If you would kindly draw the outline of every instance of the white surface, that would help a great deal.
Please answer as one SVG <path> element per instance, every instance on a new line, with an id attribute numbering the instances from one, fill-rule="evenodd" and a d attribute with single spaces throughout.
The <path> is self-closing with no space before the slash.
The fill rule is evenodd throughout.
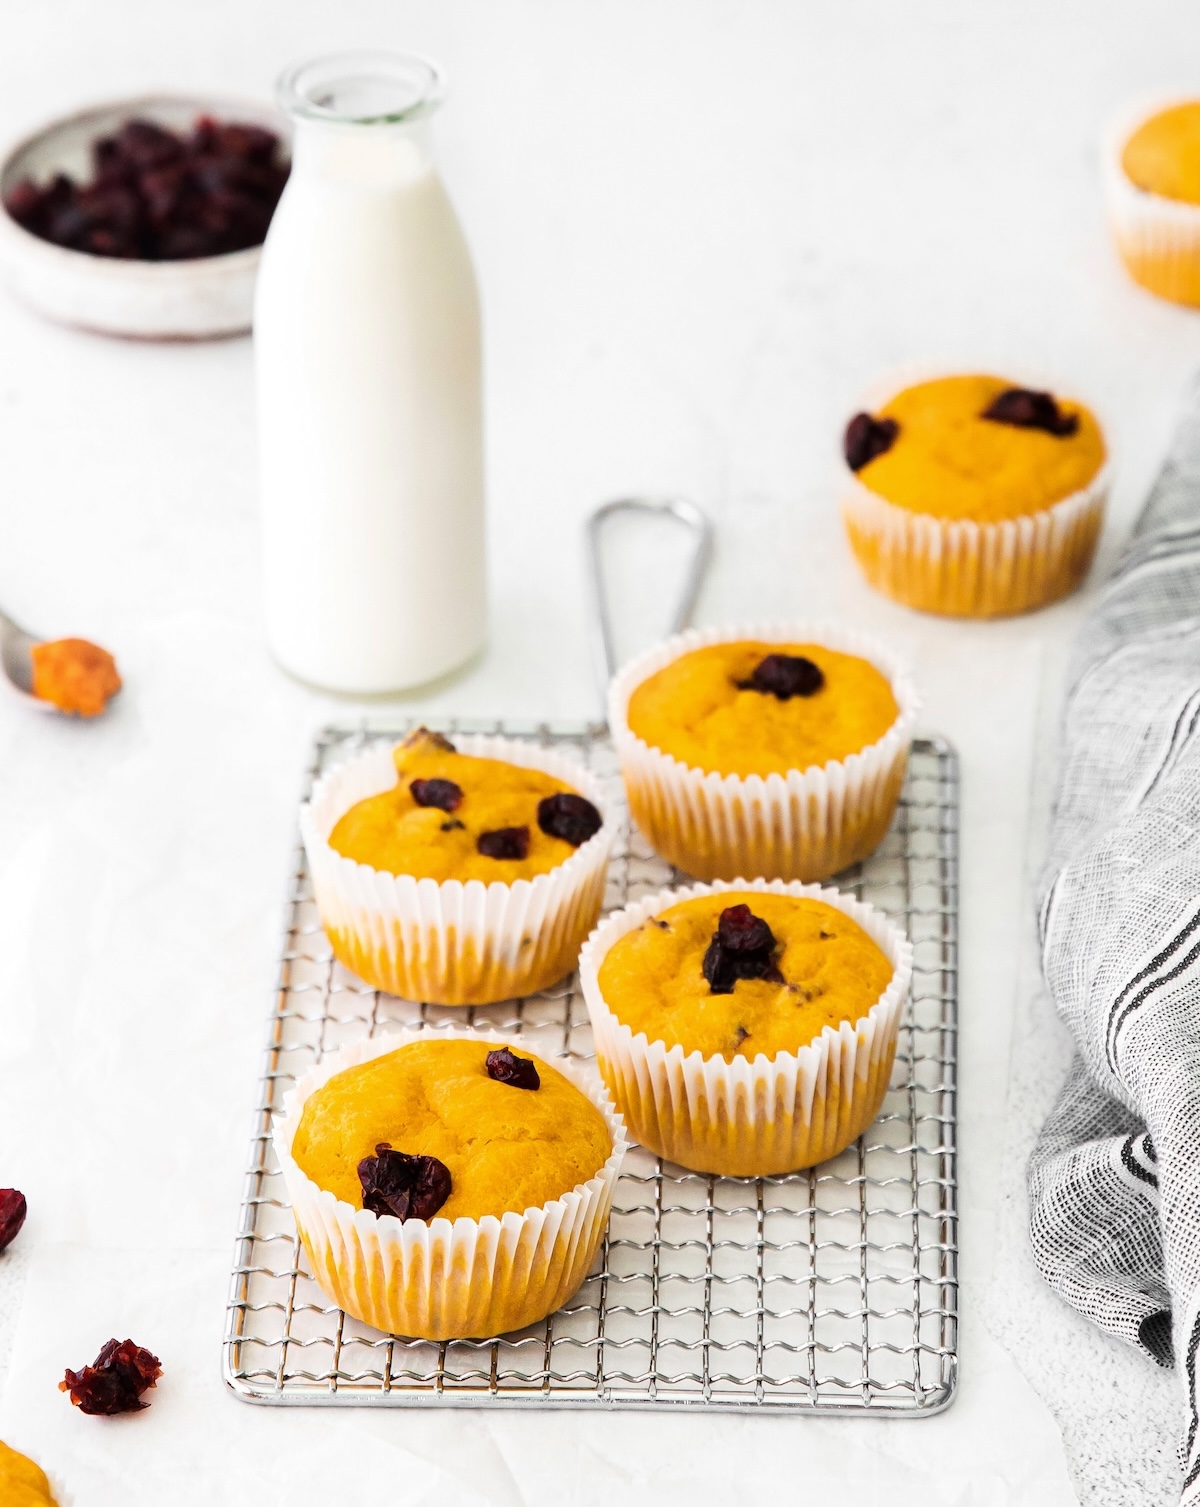
<path id="1" fill-rule="evenodd" d="M 293 169 L 267 235 L 255 304 L 255 345 L 261 463 L 266 637 L 278 662 L 307 682 L 341 692 L 372 693 L 405 690 L 456 669 L 479 653 L 487 636 L 481 326 L 477 285 L 463 233 L 429 152 L 427 123 L 357 125 L 298 117 Z"/>
<path id="2" fill-rule="evenodd" d="M 1026 1000 L 1027 886 L 1035 772 L 1043 790 L 1062 650 L 1086 601 L 1007 624 L 967 625 L 918 618 L 871 595 L 854 572 L 834 512 L 836 438 L 856 393 L 905 361 L 1032 366 L 1103 404 L 1121 461 L 1103 558 L 1111 561 L 1167 437 L 1175 394 L 1200 354 L 1198 321 L 1127 286 L 1104 237 L 1096 141 L 1106 118 L 1127 96 L 1174 86 L 1197 41 L 1192 0 L 963 6 L 952 0 L 862 0 L 854 7 L 783 0 L 476 0 L 163 4 L 145 0 L 5 2 L 0 7 L 0 126 L 12 134 L 84 99 L 161 85 L 256 91 L 290 58 L 355 42 L 416 46 L 448 65 L 452 98 L 439 122 L 442 159 L 480 271 L 485 311 L 493 600 L 491 650 L 467 677 L 405 706 L 575 716 L 595 709 L 580 605 L 579 520 L 593 502 L 631 488 L 683 490 L 718 516 L 718 555 L 698 616 L 839 615 L 912 654 L 930 725 L 954 737 L 963 755 L 963 1389 L 950 1413 L 916 1425 L 733 1418 L 270 1413 L 225 1398 L 217 1371 L 223 1300 L 302 762 L 311 729 L 335 707 L 283 678 L 265 656 L 259 619 L 250 345 L 148 348 L 77 336 L 0 302 L 0 602 L 50 633 L 85 632 L 116 649 L 129 689 L 107 722 L 81 727 L 0 702 L 0 1162 L 32 1204 L 26 1233 L 0 1264 L 0 1435 L 38 1454 L 81 1506 L 394 1499 L 413 1503 L 698 1502 L 804 1490 L 887 1503 L 1157 1503 L 1171 1496 L 1171 1381 L 1086 1327 L 1040 1287 L 1023 1251 L 1020 1158 L 1058 1078 L 1062 1042 Z M 167 1371 L 148 1413 L 110 1423 L 74 1413 L 53 1383 L 117 1332 L 160 1353 Z M 652 630 L 669 574 L 658 548 L 621 548 L 639 629 Z"/>

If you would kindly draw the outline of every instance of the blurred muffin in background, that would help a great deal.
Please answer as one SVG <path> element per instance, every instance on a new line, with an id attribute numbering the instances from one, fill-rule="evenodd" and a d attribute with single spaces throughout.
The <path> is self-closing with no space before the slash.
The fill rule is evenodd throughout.
<path id="1" fill-rule="evenodd" d="M 1126 268 L 1137 283 L 1162 299 L 1200 308 L 1200 98 L 1161 103 L 1157 108 L 1127 116 L 1111 131 L 1105 154 L 1106 195 L 1116 245 Z"/>

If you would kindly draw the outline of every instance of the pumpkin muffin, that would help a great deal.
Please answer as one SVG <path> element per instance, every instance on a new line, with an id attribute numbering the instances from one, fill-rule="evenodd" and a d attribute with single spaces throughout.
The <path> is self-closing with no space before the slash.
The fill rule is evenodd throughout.
<path id="1" fill-rule="evenodd" d="M 343 1310 L 385 1331 L 429 1339 L 493 1335 L 534 1323 L 569 1299 L 587 1274 L 603 1234 L 625 1141 L 621 1122 L 601 1086 L 587 1087 L 515 1044 L 467 1033 L 391 1037 L 350 1047 L 309 1074 L 286 1101 L 274 1138 L 302 1241 L 317 1282 Z"/>
<path id="2" fill-rule="evenodd" d="M 1107 449 L 1097 418 L 1082 404 L 989 375 L 955 375 L 925 381 L 901 389 L 873 411 L 856 413 L 846 428 L 842 446 L 847 468 L 843 515 L 851 546 L 871 585 L 900 602 L 934 613 L 979 617 L 1013 614 L 1042 606 L 1075 590 L 1087 572 L 1099 536 L 1108 484 Z"/>
<path id="3" fill-rule="evenodd" d="M 0 1502 L 6 1507 L 57 1507 L 46 1474 L 30 1459 L 0 1441 Z"/>
<path id="4" fill-rule="evenodd" d="M 755 1177 L 790 1171 L 835 1156 L 874 1120 L 886 1091 L 911 970 L 911 947 L 881 914 L 836 891 L 763 881 L 664 892 L 605 919 L 587 942 L 579 965 L 602 1074 L 636 1137 L 661 1155 L 697 1171 Z"/>
<path id="5" fill-rule="evenodd" d="M 1106 192 L 1114 235 L 1121 258 L 1134 281 L 1158 296 L 1187 306 L 1200 307 L 1200 99 L 1170 101 L 1148 113 L 1142 111 L 1118 125 L 1111 134 L 1105 154 Z"/>
<path id="6" fill-rule="evenodd" d="M 380 744 L 320 780 L 300 818 L 320 914 L 336 958 L 370 984 L 395 994 L 445 1004 L 483 1004 L 544 989 L 568 973 L 602 903 L 613 823 L 605 818 L 598 784 L 587 771 L 550 750 L 502 738 L 463 738 L 458 745 L 421 727 L 393 749 Z"/>
<path id="7" fill-rule="evenodd" d="M 887 831 L 902 784 L 917 703 L 906 678 L 889 655 L 855 636 L 790 623 L 683 634 L 633 661 L 612 683 L 609 713 L 632 815 L 652 846 L 681 870 L 702 878 L 762 877 L 809 880 L 826 877 L 871 853 Z"/>

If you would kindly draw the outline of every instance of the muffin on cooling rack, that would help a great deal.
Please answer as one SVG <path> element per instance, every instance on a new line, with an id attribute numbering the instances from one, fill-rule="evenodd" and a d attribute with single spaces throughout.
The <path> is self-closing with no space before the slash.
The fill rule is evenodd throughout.
<path id="1" fill-rule="evenodd" d="M 844 434 L 843 518 L 852 549 L 871 586 L 902 604 L 933 613 L 971 617 L 988 617 L 1026 612 L 1066 596 L 1080 584 L 1091 562 L 1101 530 L 1109 480 L 1105 442 L 1097 418 L 1081 403 L 988 375 L 952 375 L 907 385 L 851 419 Z"/>
<path id="2" fill-rule="evenodd" d="M 597 782 L 585 768 L 554 751 L 502 737 L 463 737 L 456 744 L 421 727 L 394 748 L 380 743 L 336 768 L 319 781 L 301 814 L 301 829 L 322 921 L 336 957 L 369 984 L 396 995 L 448 1005 L 484 1004 L 544 989 L 567 974 L 601 910 L 614 825 Z"/>
<path id="3" fill-rule="evenodd" d="M 856 634 L 792 622 L 735 629 L 693 631 L 677 636 L 634 660 L 613 679 L 608 714 L 632 815 L 652 846 L 678 868 L 703 879 L 745 876 L 811 880 L 827 877 L 872 852 L 888 829 L 903 782 L 917 704 L 910 682 L 893 657 Z"/>
<path id="4" fill-rule="evenodd" d="M 582 1283 L 600 1247 L 626 1142 L 622 1122 L 603 1086 L 524 1053 L 521 1045 L 472 1033 L 439 1031 L 363 1041 L 327 1058 L 296 1085 L 274 1127 L 274 1144 L 313 1277 L 344 1311 L 387 1332 L 431 1340 L 493 1336 L 535 1323 L 567 1301 Z"/>
<path id="5" fill-rule="evenodd" d="M 656 1153 L 693 1170 L 731 1176 L 763 1176 L 801 1169 L 834 1156 L 864 1131 L 878 1113 L 888 1084 L 912 968 L 912 945 L 882 913 L 836 890 L 761 880 L 663 891 L 604 918 L 586 943 L 580 959 L 580 978 L 594 1033 L 598 1067 L 633 1135 Z"/>

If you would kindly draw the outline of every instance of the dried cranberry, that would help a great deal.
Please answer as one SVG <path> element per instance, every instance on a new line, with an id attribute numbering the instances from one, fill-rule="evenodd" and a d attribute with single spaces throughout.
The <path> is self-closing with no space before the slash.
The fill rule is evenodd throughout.
<path id="1" fill-rule="evenodd" d="M 738 688 L 752 690 L 765 694 L 772 694 L 782 702 L 795 696 L 810 697 L 823 687 L 825 678 L 820 668 L 806 657 L 774 653 L 764 657 L 747 680 L 737 682 Z"/>
<path id="2" fill-rule="evenodd" d="M 439 830 L 446 832 L 454 830 L 465 830 L 465 823 L 456 818 L 452 818 L 440 824 Z"/>
<path id="3" fill-rule="evenodd" d="M 538 805 L 537 816 L 539 828 L 549 836 L 559 838 L 577 848 L 589 839 L 602 827 L 602 816 L 593 803 L 578 794 L 562 792 L 543 798 Z"/>
<path id="4" fill-rule="evenodd" d="M 143 1393 L 154 1385 L 163 1372 L 158 1358 L 129 1339 L 120 1342 L 114 1338 L 104 1345 L 94 1363 L 77 1372 L 67 1369 L 58 1389 L 68 1392 L 72 1402 L 86 1414 L 111 1416 L 144 1408 L 148 1405 L 140 1400 Z"/>
<path id="5" fill-rule="evenodd" d="M 536 1090 L 540 1088 L 540 1077 L 535 1063 L 531 1060 L 517 1056 L 508 1047 L 492 1050 L 487 1055 L 485 1063 L 488 1076 L 495 1081 L 521 1089 Z"/>
<path id="6" fill-rule="evenodd" d="M 498 860 L 522 860 L 527 857 L 530 843 L 530 834 L 528 826 L 518 826 L 498 829 L 481 833 L 477 840 L 477 849 L 481 855 Z"/>
<path id="7" fill-rule="evenodd" d="M 769 952 L 775 947 L 775 939 L 767 922 L 753 914 L 748 904 L 742 903 L 724 909 L 719 916 L 717 936 L 723 947 L 734 953 Z"/>
<path id="8" fill-rule="evenodd" d="M 874 459 L 890 450 L 900 432 L 898 422 L 891 418 L 878 419 L 866 412 L 860 412 L 853 417 L 845 430 L 843 448 L 846 461 L 852 471 L 858 472 Z"/>
<path id="9" fill-rule="evenodd" d="M 138 167 L 151 167 L 177 160 L 183 155 L 183 144 L 174 134 L 150 121 L 135 118 L 123 123 L 112 142 L 117 152 L 129 162 Z"/>
<path id="10" fill-rule="evenodd" d="M 18 182 L 9 193 L 6 206 L 11 216 L 20 224 L 24 225 L 35 216 L 42 203 L 43 194 L 30 179 L 25 179 Z"/>
<path id="11" fill-rule="evenodd" d="M 717 932 L 713 936 L 702 961 L 702 972 L 713 994 L 731 993 L 738 979 L 758 979 L 782 984 L 783 977 L 774 961 L 775 939 L 768 924 L 752 913 L 748 905 L 740 904 L 724 909 L 719 916 Z"/>
<path id="12" fill-rule="evenodd" d="M 190 134 L 178 134 L 149 120 L 127 120 L 115 134 L 97 139 L 92 146 L 92 181 L 80 185 L 61 173 L 42 186 L 25 179 L 12 188 L 4 201 L 11 215 L 30 233 L 70 249 L 107 257 L 161 261 L 228 253 L 261 243 L 289 173 L 277 137 L 257 126 L 236 124 L 220 125 L 203 116 Z"/>
<path id="13" fill-rule="evenodd" d="M 410 790 L 415 801 L 419 806 L 436 808 L 450 814 L 459 808 L 464 798 L 462 788 L 453 781 L 441 778 L 422 779 L 418 778 L 411 781 Z"/>
<path id="14" fill-rule="evenodd" d="M 758 978 L 764 981 L 782 985 L 786 982 L 783 974 L 774 961 L 772 957 L 755 957 L 755 972 L 746 974 L 745 976 Z"/>
<path id="15" fill-rule="evenodd" d="M 737 957 L 723 947 L 718 937 L 714 936 L 705 953 L 702 963 L 702 971 L 712 994 L 725 994 L 732 993 L 739 974 Z"/>
<path id="16" fill-rule="evenodd" d="M 357 1171 L 363 1191 L 363 1208 L 379 1216 L 391 1215 L 403 1221 L 408 1219 L 429 1220 L 444 1205 L 451 1193 L 452 1182 L 449 1170 L 438 1158 L 427 1155 L 411 1155 L 395 1150 L 387 1142 L 376 1144 L 376 1156 L 369 1156 L 359 1161 Z"/>
<path id="17" fill-rule="evenodd" d="M 1077 432 L 1079 424 L 1078 415 L 1063 412 L 1051 393 L 1017 388 L 1010 388 L 1001 392 L 981 415 L 983 419 L 1016 427 L 1037 429 L 1057 437 L 1069 437 Z"/>
<path id="18" fill-rule="evenodd" d="M 25 1222 L 27 1211 L 27 1205 L 23 1194 L 14 1189 L 0 1189 L 0 1251 L 4 1250 L 16 1237 Z"/>

